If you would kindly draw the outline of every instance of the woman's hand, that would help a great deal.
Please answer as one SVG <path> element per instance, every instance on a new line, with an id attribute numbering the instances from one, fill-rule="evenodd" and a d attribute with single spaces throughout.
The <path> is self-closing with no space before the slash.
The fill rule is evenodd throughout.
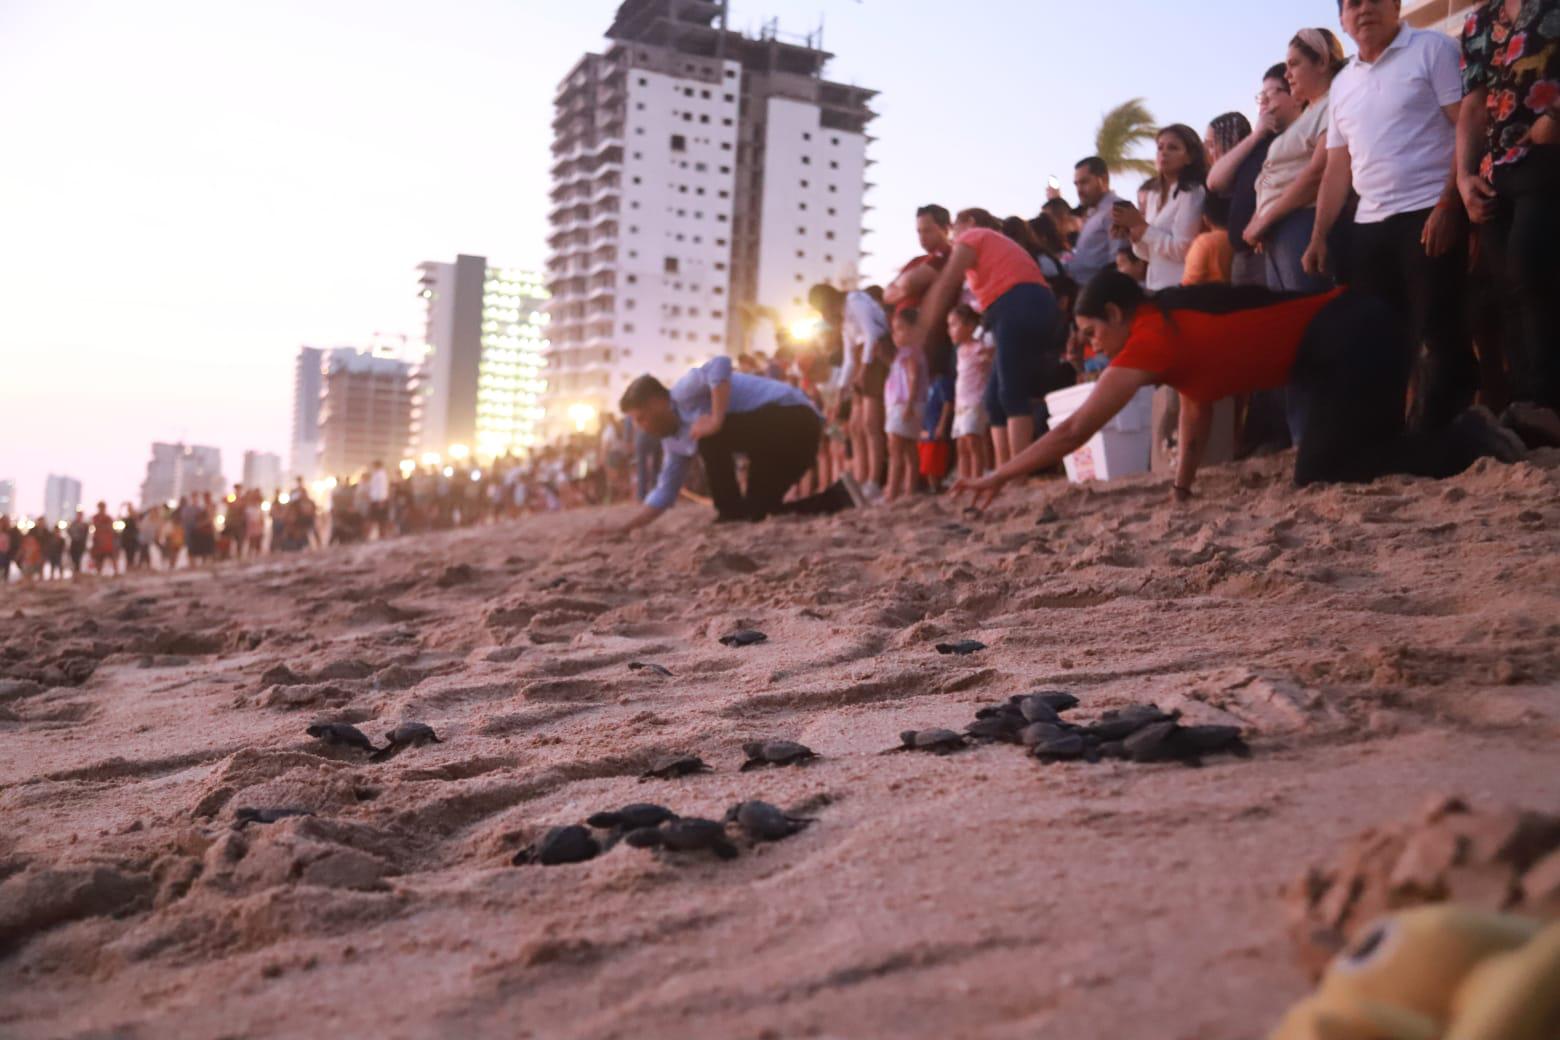
<path id="1" fill-rule="evenodd" d="M 967 493 L 971 495 L 970 509 L 977 514 L 983 513 L 992 503 L 1008 482 L 1008 478 L 1000 477 L 993 473 L 980 478 L 960 479 L 952 489 L 952 493 L 957 496 Z"/>
<path id="2" fill-rule="evenodd" d="M 1111 216 L 1113 228 L 1130 236 L 1142 229 L 1146 229 L 1148 225 L 1146 218 L 1138 208 L 1130 203 L 1119 200 L 1113 204 Z"/>
<path id="3" fill-rule="evenodd" d="M 1242 236 L 1247 245 L 1254 250 L 1259 250 L 1270 229 L 1267 221 L 1261 213 L 1252 218 Z"/>

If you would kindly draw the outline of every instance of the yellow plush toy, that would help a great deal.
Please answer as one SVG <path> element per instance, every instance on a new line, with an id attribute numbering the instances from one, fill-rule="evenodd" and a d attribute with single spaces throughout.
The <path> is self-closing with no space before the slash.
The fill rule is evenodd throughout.
<path id="1" fill-rule="evenodd" d="M 1545 928 L 1531 919 L 1446 906 L 1431 906 L 1403 912 L 1376 923 L 1329 967 L 1315 994 L 1291 1008 L 1271 1040 L 1560 1040 L 1560 922 Z"/>

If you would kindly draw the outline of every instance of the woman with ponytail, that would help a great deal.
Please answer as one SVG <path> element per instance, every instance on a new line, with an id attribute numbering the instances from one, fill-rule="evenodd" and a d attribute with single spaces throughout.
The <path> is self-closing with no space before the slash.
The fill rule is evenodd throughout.
<path id="1" fill-rule="evenodd" d="M 1306 274 L 1301 263 L 1315 223 L 1315 206 L 1327 158 L 1328 97 L 1333 78 L 1347 63 L 1340 40 L 1325 28 L 1302 29 L 1290 42 L 1286 62 L 1286 77 L 1293 98 L 1305 106 L 1301 115 L 1273 141 L 1256 183 L 1257 212 L 1245 230 L 1245 242 L 1266 254 L 1267 287 L 1279 291 L 1319 291 L 1331 284 L 1331 278 Z"/>
<path id="2" fill-rule="evenodd" d="M 1449 428 L 1434 434 L 1406 434 L 1403 404 L 1413 357 L 1400 322 L 1389 308 L 1369 297 L 1342 289 L 1315 295 L 1285 295 L 1254 287 L 1202 286 L 1148 294 L 1130 277 L 1108 270 L 1092 280 L 1075 305 L 1078 330 L 1111 362 L 1080 409 L 987 477 L 959 481 L 954 491 L 971 493 L 977 509 L 984 509 L 1011 480 L 1055 465 L 1084 445 L 1146 385 L 1168 385 L 1180 392 L 1180 453 L 1173 485 L 1174 500 L 1188 499 L 1210 431 L 1214 405 L 1223 398 L 1288 386 L 1303 416 L 1305 433 L 1296 458 L 1295 483 L 1367 482 L 1393 472 L 1441 479 L 1457 474 L 1485 455 L 1511 462 L 1523 457 L 1521 441 L 1483 408 L 1469 409 Z"/>

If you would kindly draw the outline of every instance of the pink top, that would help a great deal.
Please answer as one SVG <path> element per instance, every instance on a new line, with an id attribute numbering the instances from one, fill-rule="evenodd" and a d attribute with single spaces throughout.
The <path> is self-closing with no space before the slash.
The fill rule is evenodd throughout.
<path id="1" fill-rule="evenodd" d="M 955 413 L 973 409 L 981 405 L 993 364 L 994 348 L 978 336 L 958 346 L 955 398 Z"/>
<path id="2" fill-rule="evenodd" d="M 903 407 L 913 404 L 919 386 L 923 396 L 926 385 L 925 371 L 926 361 L 922 349 L 914 346 L 902 346 L 898 348 L 884 387 L 884 403 L 886 408 Z"/>
<path id="3" fill-rule="evenodd" d="M 966 283 L 977 299 L 979 310 L 986 311 L 1012 288 L 1024 284 L 1048 285 L 1034 257 L 1002 233 L 981 227 L 964 232 L 957 238 L 956 244 L 968 247 L 975 252 L 975 261 L 966 273 Z"/>

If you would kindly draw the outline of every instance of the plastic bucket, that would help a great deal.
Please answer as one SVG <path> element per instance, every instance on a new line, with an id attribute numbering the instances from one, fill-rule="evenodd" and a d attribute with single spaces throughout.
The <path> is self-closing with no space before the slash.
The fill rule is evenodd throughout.
<path id="1" fill-rule="evenodd" d="M 1080 483 L 1092 480 L 1108 480 L 1149 472 L 1151 464 L 1152 432 L 1151 425 L 1154 387 L 1143 387 L 1127 405 L 1081 448 L 1063 460 L 1070 482 Z M 1048 394 L 1045 399 L 1053 426 L 1076 412 L 1093 391 L 1095 385 L 1089 382 Z"/>

